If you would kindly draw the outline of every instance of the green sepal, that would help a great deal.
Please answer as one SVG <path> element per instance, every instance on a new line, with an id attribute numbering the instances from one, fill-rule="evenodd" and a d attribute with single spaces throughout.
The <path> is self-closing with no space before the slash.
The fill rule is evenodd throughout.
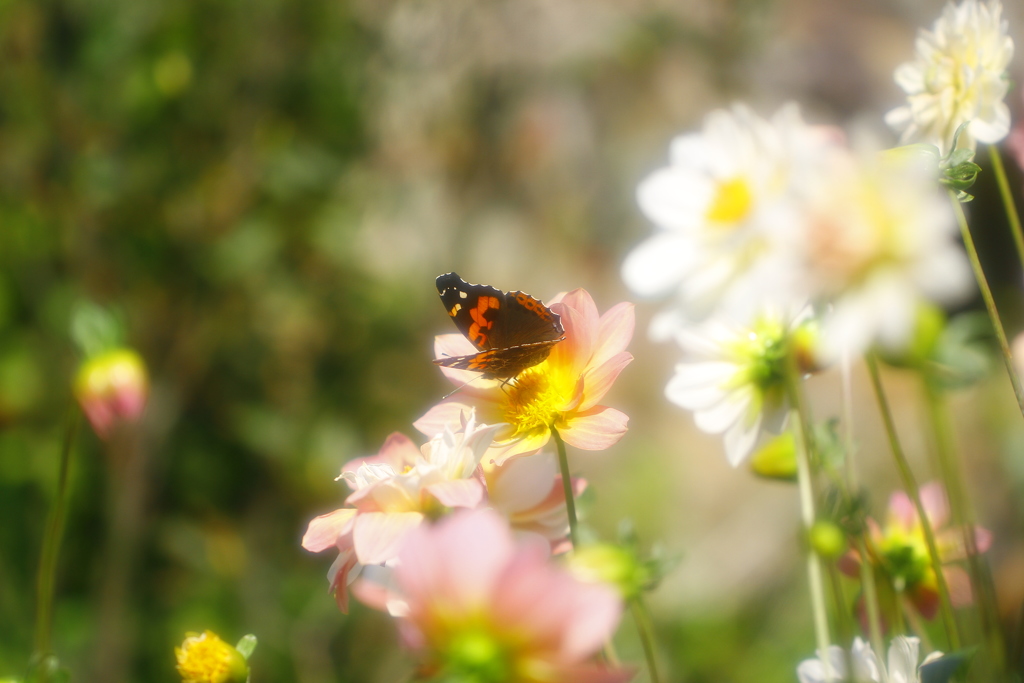
<path id="1" fill-rule="evenodd" d="M 236 645 L 235 648 L 242 656 L 245 660 L 249 659 L 257 646 L 258 642 L 257 637 L 253 634 L 247 634 L 240 639 Z"/>

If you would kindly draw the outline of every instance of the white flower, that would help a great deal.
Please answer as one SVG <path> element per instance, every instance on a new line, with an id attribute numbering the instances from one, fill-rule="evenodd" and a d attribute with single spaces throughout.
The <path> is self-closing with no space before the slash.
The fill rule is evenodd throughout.
<path id="1" fill-rule="evenodd" d="M 357 461 L 347 464 L 338 479 L 344 479 L 354 491 L 348 502 L 357 505 L 366 498 L 374 499 L 374 505 L 384 510 L 420 511 L 433 497 L 446 505 L 472 506 L 479 502 L 483 489 L 480 480 L 474 479 L 482 457 L 492 443 L 496 431 L 505 425 L 476 424 L 475 411 L 471 410 L 457 430 L 448 424 L 417 452 L 407 440 L 400 442 L 402 447 L 386 446 L 377 458 Z"/>
<path id="2" fill-rule="evenodd" d="M 1006 71 L 1013 55 L 1013 41 L 1007 34 L 1007 22 L 1003 20 L 1001 3 L 997 0 L 984 4 L 971 0 L 965 0 L 960 5 L 948 4 L 931 31 L 921 30 L 916 41 L 916 55 L 914 61 L 902 64 L 895 72 L 895 81 L 907 94 L 907 103 L 886 114 L 886 123 L 902 133 L 901 142 L 915 141 L 935 144 L 945 155 L 950 149 L 954 132 L 961 124 L 969 122 L 965 144 L 973 147 L 974 141 L 996 143 L 1008 134 L 1011 116 L 1004 99 L 1009 87 Z"/>
<path id="3" fill-rule="evenodd" d="M 797 271 L 806 279 L 804 286 L 814 302 L 828 307 L 823 320 L 823 353 L 826 360 L 836 360 L 845 350 L 857 354 L 877 342 L 892 352 L 901 350 L 910 340 L 918 306 L 927 300 L 942 304 L 957 303 L 971 292 L 973 282 L 966 256 L 957 241 L 957 229 L 950 201 L 937 184 L 934 167 L 900 155 L 881 156 L 872 153 L 834 155 L 831 168 L 820 176 L 818 185 L 806 200 L 804 233 L 789 249 L 802 253 Z"/>
<path id="4" fill-rule="evenodd" d="M 762 301 L 787 298 L 788 271 L 785 265 L 788 255 L 776 249 L 778 238 L 799 227 L 798 208 L 792 202 L 794 191 L 805 179 L 814 176 L 818 160 L 840 138 L 832 130 L 806 126 L 795 104 L 782 108 L 769 123 L 744 106 L 738 104 L 729 111 L 719 110 L 707 115 L 702 132 L 679 136 L 671 145 L 669 166 L 655 171 L 637 187 L 640 208 L 659 230 L 626 257 L 622 274 L 628 286 L 641 295 L 677 294 L 678 306 L 672 314 L 687 320 L 700 320 L 716 309 L 728 309 L 739 316 L 756 310 Z"/>
<path id="5" fill-rule="evenodd" d="M 851 658 L 854 671 L 852 683 L 919 683 L 920 677 L 918 662 L 919 652 L 919 639 L 915 637 L 896 636 L 889 646 L 887 666 L 883 666 L 869 645 L 859 638 L 855 638 L 851 652 Z M 823 662 L 818 658 L 805 660 L 798 666 L 797 673 L 800 683 L 826 683 L 826 679 Z M 841 647 L 831 646 L 828 653 L 828 660 L 833 676 L 830 680 L 835 683 L 846 679 L 846 658 Z M 928 656 L 922 664 L 942 656 L 938 651 Z"/>
<path id="6" fill-rule="evenodd" d="M 726 456 L 732 466 L 737 466 L 751 454 L 763 429 L 777 432 L 784 421 L 788 404 L 785 397 L 785 375 L 788 355 L 792 350 L 793 330 L 805 317 L 801 315 L 794 320 L 768 313 L 761 316 L 751 328 L 739 327 L 715 319 L 699 329 L 682 329 L 676 337 L 690 359 L 677 365 L 676 373 L 666 387 L 666 397 L 677 405 L 694 411 L 695 424 L 703 431 L 711 434 L 724 433 Z"/>

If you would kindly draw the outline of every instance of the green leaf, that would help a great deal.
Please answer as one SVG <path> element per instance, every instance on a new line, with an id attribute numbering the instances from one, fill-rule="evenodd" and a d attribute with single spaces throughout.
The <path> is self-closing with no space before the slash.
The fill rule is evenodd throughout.
<path id="1" fill-rule="evenodd" d="M 235 647 L 236 650 L 247 660 L 250 658 L 258 643 L 256 635 L 251 634 L 247 634 L 240 639 Z"/>
<path id="2" fill-rule="evenodd" d="M 992 370 L 994 359 L 991 350 L 993 335 L 991 323 L 986 314 L 978 312 L 960 314 L 951 319 L 939 338 L 934 351 L 926 366 L 929 373 L 945 388 L 959 388 L 971 385 L 983 378 Z"/>
<path id="3" fill-rule="evenodd" d="M 920 670 L 922 683 L 947 683 L 959 673 L 966 672 L 975 653 L 975 649 L 971 648 L 947 654 L 941 657 L 921 666 Z"/>
<path id="4" fill-rule="evenodd" d="M 88 358 L 123 345 L 124 336 L 124 326 L 120 316 L 109 310 L 90 301 L 81 301 L 72 312 L 70 328 L 70 333 L 73 340 L 79 348 L 84 357 Z"/>

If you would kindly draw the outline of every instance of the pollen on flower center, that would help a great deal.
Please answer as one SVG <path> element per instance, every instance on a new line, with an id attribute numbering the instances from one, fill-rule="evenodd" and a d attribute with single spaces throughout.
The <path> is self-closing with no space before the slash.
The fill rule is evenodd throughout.
<path id="1" fill-rule="evenodd" d="M 743 177 L 737 177 L 719 183 L 716 189 L 715 194 L 705 214 L 708 221 L 726 224 L 735 223 L 743 219 L 749 212 L 753 203 L 753 198 L 749 184 Z"/>
<path id="2" fill-rule="evenodd" d="M 507 400 L 504 407 L 504 420 L 514 428 L 516 436 L 538 430 L 546 429 L 554 425 L 572 394 L 573 383 L 557 372 L 553 372 L 549 363 L 545 362 L 520 374 L 509 388 Z"/>

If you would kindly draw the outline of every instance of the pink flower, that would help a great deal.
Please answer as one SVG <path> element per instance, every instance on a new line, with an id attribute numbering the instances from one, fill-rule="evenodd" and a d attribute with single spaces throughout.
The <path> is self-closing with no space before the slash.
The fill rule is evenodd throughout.
<path id="1" fill-rule="evenodd" d="M 885 528 L 880 527 L 873 519 L 868 519 L 870 561 L 893 585 L 900 585 L 920 613 L 930 620 L 936 615 L 938 607 L 938 592 L 937 577 L 932 567 L 922 524 L 913 503 L 905 492 L 897 491 L 890 498 Z M 950 514 L 947 498 L 941 485 L 934 482 L 921 486 L 920 495 L 928 520 L 934 532 L 940 558 L 944 564 L 942 572 L 950 591 L 953 604 L 959 606 L 970 604 L 973 598 L 969 576 L 962 567 L 951 563 L 967 557 L 964 528 L 949 526 Z M 974 527 L 972 536 L 975 552 L 984 552 L 991 546 L 991 532 L 980 527 Z M 852 576 L 859 576 L 859 557 L 851 553 L 840 564 L 841 570 Z"/>
<path id="2" fill-rule="evenodd" d="M 550 542 L 553 553 L 567 552 L 571 547 L 567 540 L 569 526 L 563 485 L 556 457 L 550 452 L 542 451 L 533 457 L 512 459 L 499 466 L 483 463 L 489 505 L 507 519 L 515 531 L 538 535 Z M 572 486 L 574 495 L 579 496 L 586 488 L 586 480 L 573 478 Z"/>
<path id="3" fill-rule="evenodd" d="M 497 434 L 491 458 L 500 463 L 514 456 L 536 452 L 549 441 L 554 426 L 566 443 L 585 450 L 602 450 L 616 443 L 626 431 L 628 417 L 620 411 L 599 404 L 621 371 L 633 358 L 625 350 L 634 332 L 633 305 L 624 301 L 600 316 L 592 297 L 584 290 L 578 289 L 554 299 L 549 308 L 560 316 L 565 332 L 565 340 L 554 347 L 546 360 L 522 372 L 510 383 L 479 379 L 479 373 L 442 367 L 442 372 L 462 390 L 433 407 L 413 425 L 424 434 L 431 435 L 474 406 L 485 421 L 507 425 Z M 439 335 L 435 341 L 436 357 L 463 355 L 476 352 L 471 343 L 460 334 Z"/>
<path id="4" fill-rule="evenodd" d="M 149 385 L 145 364 L 139 355 L 130 349 L 119 348 L 97 354 L 87 359 L 80 367 L 74 380 L 74 392 L 77 399 L 97 435 L 104 439 L 111 436 L 117 424 L 135 423 L 141 416 L 147 402 Z"/>
<path id="5" fill-rule="evenodd" d="M 481 458 L 491 444 L 497 426 L 477 425 L 474 412 L 470 410 L 467 418 L 456 431 L 449 424 L 420 449 L 407 437 L 399 432 L 389 436 L 377 456 L 351 461 L 345 465 L 340 476 L 354 491 L 344 502 L 349 506 L 315 518 L 309 524 L 301 545 L 309 551 L 319 552 L 335 546 L 340 554 L 328 573 L 329 585 L 342 611 L 347 611 L 347 585 L 357 576 L 362 565 L 384 564 L 395 560 L 408 534 L 427 518 L 443 514 L 447 508 L 474 507 L 484 499 L 484 487 L 479 466 Z"/>
<path id="6" fill-rule="evenodd" d="M 386 605 L 392 614 L 399 617 L 403 641 L 423 658 L 422 673 L 443 678 L 514 683 L 550 683 L 557 680 L 578 683 L 611 683 L 628 681 L 633 672 L 609 669 L 589 661 L 614 632 L 622 612 L 621 600 L 609 586 L 579 582 L 565 571 L 550 564 L 546 544 L 528 541 L 516 543 L 505 521 L 491 510 L 459 512 L 431 527 L 425 525 L 411 534 L 394 569 L 394 591 L 387 594 Z"/>

